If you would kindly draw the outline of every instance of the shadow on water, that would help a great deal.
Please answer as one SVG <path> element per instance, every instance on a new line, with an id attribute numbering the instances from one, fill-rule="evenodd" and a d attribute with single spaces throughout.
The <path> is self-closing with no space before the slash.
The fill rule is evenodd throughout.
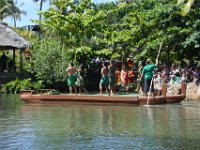
<path id="1" fill-rule="evenodd" d="M 0 108 L 3 109 L 1 108 L 6 108 L 10 107 L 11 108 L 15 108 L 20 107 L 21 104 L 24 104 L 24 102 L 20 100 L 20 99 L 18 94 L 10 94 L 8 95 L 4 94 L 0 94 Z"/>
<path id="2" fill-rule="evenodd" d="M 159 105 L 147 107 L 137 106 L 109 106 L 75 105 L 64 106 L 29 104 L 21 102 L 16 94 L 15 96 L 1 97 L 0 104 L 1 112 L 0 123 L 0 149 L 80 149 L 197 149 L 200 147 L 199 140 L 200 134 L 199 130 L 200 120 L 200 109 L 194 105 Z"/>

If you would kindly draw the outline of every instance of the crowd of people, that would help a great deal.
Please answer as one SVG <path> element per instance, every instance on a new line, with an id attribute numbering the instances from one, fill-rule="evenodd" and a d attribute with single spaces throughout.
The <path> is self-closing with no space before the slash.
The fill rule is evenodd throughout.
<path id="1" fill-rule="evenodd" d="M 181 86 L 181 82 L 182 84 L 183 82 L 187 84 L 186 97 L 192 93 L 193 93 L 194 96 L 197 92 L 197 89 L 200 89 L 200 67 L 196 65 L 197 66 L 190 66 L 182 67 L 179 65 L 173 63 L 170 68 L 167 68 L 166 65 L 164 65 L 157 69 L 153 71 L 154 77 L 153 75 L 152 82 L 153 80 L 153 85 L 152 89 L 155 88 L 161 90 L 162 86 L 162 83 L 168 83 L 168 87 L 167 94 L 170 95 L 178 94 Z M 189 100 L 190 98 L 192 96 L 189 96 Z"/>
<path id="2" fill-rule="evenodd" d="M 126 90 L 128 90 L 130 83 L 134 83 L 137 85 L 135 91 L 141 93 L 146 96 L 148 95 L 148 92 L 153 92 L 154 88 L 161 89 L 162 83 L 166 83 L 175 84 L 183 82 L 195 82 L 196 85 L 199 85 L 200 81 L 200 67 L 190 67 L 182 68 L 176 64 L 172 64 L 171 68 L 169 70 L 165 65 L 161 66 L 160 63 L 158 67 L 158 60 L 153 64 L 150 59 L 146 59 L 145 64 L 141 61 L 139 61 L 138 66 L 136 71 L 133 71 L 133 65 L 128 63 L 123 63 L 120 67 L 113 61 L 106 61 L 102 62 L 101 70 L 100 75 L 101 73 L 101 78 L 99 82 L 99 94 L 102 95 L 104 87 L 106 90 L 108 95 L 114 95 L 116 87 L 119 85 Z M 67 83 L 69 87 L 70 94 L 72 94 L 74 89 L 76 94 L 82 94 L 82 92 L 87 92 L 85 87 L 85 83 L 83 74 L 83 65 L 80 65 L 77 70 L 71 62 L 66 70 L 68 76 Z M 77 86 L 78 88 L 80 90 L 77 90 Z"/>
<path id="3" fill-rule="evenodd" d="M 134 75 L 133 70 L 127 68 L 130 68 L 125 64 L 126 63 L 122 64 L 122 68 L 121 71 L 117 64 L 116 66 L 116 64 L 115 61 L 112 61 L 108 62 L 102 62 L 101 65 L 101 72 L 100 70 L 101 77 L 99 81 L 99 89 L 100 93 L 98 94 L 102 95 L 103 93 L 103 89 L 105 88 L 109 96 L 110 95 L 114 95 L 116 87 L 116 86 L 120 84 L 122 87 L 126 89 L 130 83 L 134 81 L 133 79 Z M 69 87 L 70 94 L 72 94 L 74 89 L 76 94 L 82 94 L 82 92 L 87 92 L 86 88 L 85 88 L 84 69 L 83 65 L 80 65 L 77 70 L 71 62 L 66 70 L 66 72 L 68 77 L 67 79 L 67 83 Z M 77 86 L 78 88 L 80 90 L 77 90 Z"/>
<path id="4" fill-rule="evenodd" d="M 161 71 L 156 73 L 154 81 L 155 81 L 155 85 L 158 85 L 157 89 L 158 88 L 162 86 L 160 85 L 164 82 L 168 83 L 168 89 L 169 89 L 167 94 L 172 95 L 177 93 L 178 91 L 176 93 L 177 88 L 180 88 L 180 83 L 185 82 L 187 85 L 186 95 L 186 99 L 194 99 L 194 98 L 192 98 L 194 96 L 199 98 L 195 98 L 196 99 L 200 99 L 200 91 L 198 94 L 198 90 L 200 90 L 200 67 L 196 65 L 197 66 L 191 66 L 181 67 L 181 66 L 176 64 L 172 64 L 169 71 L 168 72 L 170 73 L 167 73 L 166 69 L 167 71 L 165 64 L 163 67 Z"/>

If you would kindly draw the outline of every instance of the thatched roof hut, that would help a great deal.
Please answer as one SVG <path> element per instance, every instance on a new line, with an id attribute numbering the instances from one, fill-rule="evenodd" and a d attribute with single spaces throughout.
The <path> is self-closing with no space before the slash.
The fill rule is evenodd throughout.
<path id="1" fill-rule="evenodd" d="M 29 43 L 26 39 L 21 36 L 13 29 L 9 27 L 1 22 L 0 23 L 0 49 L 23 49 L 28 48 L 30 44 Z"/>
<path id="2" fill-rule="evenodd" d="M 15 60 L 15 50 L 19 49 L 20 61 L 19 71 L 20 73 L 22 72 L 23 60 L 23 51 L 27 48 L 28 48 L 30 44 L 29 43 L 26 39 L 21 36 L 13 29 L 5 24 L 6 23 L 0 22 L 0 50 L 9 50 L 13 51 L 13 58 L 12 58 L 14 66 L 14 70 L 11 72 L 15 72 L 16 67 Z M 0 66 L 0 72 L 4 72 L 8 70 L 3 68 L 1 63 Z M 7 67 L 8 66 L 4 67 L 7 68 Z"/>

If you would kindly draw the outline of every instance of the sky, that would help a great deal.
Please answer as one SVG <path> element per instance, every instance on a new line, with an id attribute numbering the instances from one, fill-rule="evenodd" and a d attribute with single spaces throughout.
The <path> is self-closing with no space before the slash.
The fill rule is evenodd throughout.
<path id="1" fill-rule="evenodd" d="M 22 10 L 26 11 L 27 13 L 26 15 L 22 15 L 21 17 L 21 21 L 19 20 L 17 20 L 17 27 L 20 27 L 28 25 L 33 25 L 36 23 L 34 23 L 30 20 L 39 19 L 39 15 L 38 17 L 37 12 L 39 9 L 39 2 L 35 3 L 35 2 L 32 1 L 34 0 L 16 0 L 17 2 L 17 6 Z M 14 26 L 14 22 L 13 22 L 12 18 L 8 17 L 10 18 L 5 18 L 7 19 L 3 20 L 11 26 Z M 44 10 L 48 9 L 49 5 L 49 4 L 48 0 L 47 2 L 43 4 L 43 10 Z"/>
<path id="2" fill-rule="evenodd" d="M 21 21 L 17 20 L 17 27 L 22 27 L 28 25 L 34 25 L 36 24 L 31 21 L 32 20 L 39 19 L 39 15 L 38 17 L 37 11 L 39 10 L 39 2 L 35 3 L 34 4 L 33 0 L 16 0 L 17 4 L 18 7 L 22 10 L 26 11 L 27 13 L 27 15 L 22 15 L 21 17 Z M 10 18 L 5 18 L 7 19 L 3 20 L 11 26 L 14 26 L 14 23 L 12 19 Z M 47 0 L 48 1 L 43 4 L 43 10 L 47 10 L 49 6 L 49 1 Z M 94 0 L 94 2 L 99 3 L 111 1 L 113 0 Z"/>

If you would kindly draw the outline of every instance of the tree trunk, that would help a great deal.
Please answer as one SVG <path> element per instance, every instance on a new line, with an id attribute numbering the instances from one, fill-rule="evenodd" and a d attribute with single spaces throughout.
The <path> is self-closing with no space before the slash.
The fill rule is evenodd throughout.
<path id="1" fill-rule="evenodd" d="M 17 26 L 16 22 L 16 18 L 15 15 L 13 19 L 14 21 L 14 26 L 16 27 Z"/>
<path id="2" fill-rule="evenodd" d="M 40 0 L 40 9 L 38 10 L 42 11 L 43 4 L 43 0 Z M 39 14 L 39 15 L 39 19 L 41 22 L 42 18 L 41 14 Z"/>

